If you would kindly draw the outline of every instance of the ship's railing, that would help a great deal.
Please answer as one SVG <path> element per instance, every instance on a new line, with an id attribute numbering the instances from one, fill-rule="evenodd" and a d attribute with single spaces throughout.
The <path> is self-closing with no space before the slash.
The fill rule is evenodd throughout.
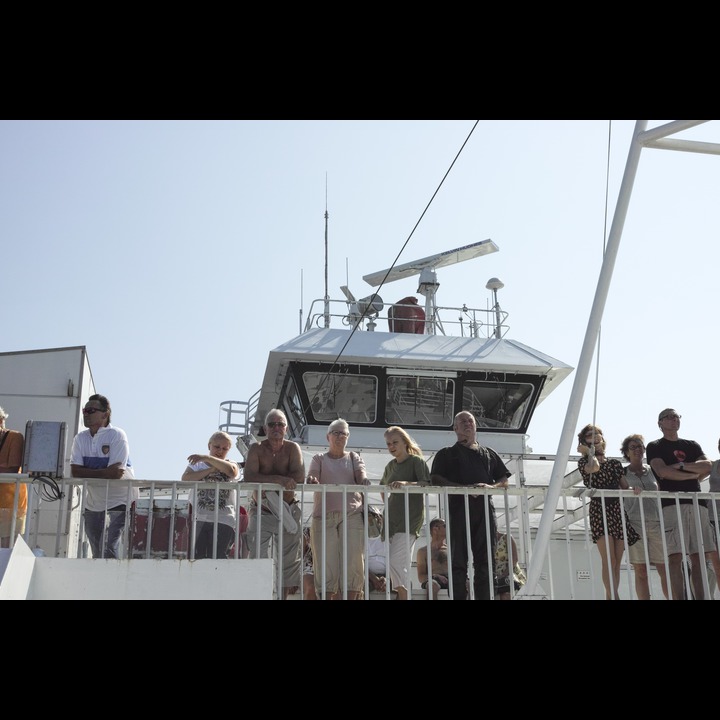
<path id="1" fill-rule="evenodd" d="M 220 405 L 220 415 L 219 430 L 238 437 L 241 442 L 245 443 L 246 448 L 251 442 L 251 425 L 257 411 L 260 394 L 258 389 L 248 401 L 223 401 Z M 238 442 L 238 448 L 244 457 L 246 452 Z"/>
<path id="2" fill-rule="evenodd" d="M 425 506 L 425 521 L 418 540 L 408 551 L 407 563 L 411 570 L 411 599 L 426 599 L 426 592 L 420 588 L 415 567 L 417 550 L 430 541 L 429 521 L 436 516 L 445 518 L 451 533 L 448 505 L 450 496 L 481 496 L 488 510 L 492 502 L 499 531 L 513 538 L 517 547 L 520 567 L 526 571 L 532 559 L 537 516 L 523 509 L 541 504 L 547 494 L 547 487 L 529 486 L 500 489 L 411 487 L 395 490 L 373 483 L 369 485 L 302 485 L 294 490 L 305 527 L 309 527 L 315 492 L 321 500 L 329 492 L 360 493 L 364 507 L 374 506 L 387 515 L 385 500 L 389 493 L 400 493 L 408 503 L 411 494 L 422 494 Z M 604 599 L 599 551 L 591 539 L 587 503 L 591 496 L 605 501 L 619 497 L 622 506 L 636 499 L 631 491 L 590 490 L 571 486 L 562 491 L 556 514 L 558 529 L 553 533 L 537 587 L 510 592 L 513 599 Z M 187 498 L 190 490 L 217 488 L 217 484 L 149 481 L 135 480 L 126 483 L 139 489 L 140 499 L 134 513 L 144 514 L 140 524 L 128 505 L 122 546 L 124 559 L 194 559 L 194 541 L 197 518 L 191 511 Z M 27 484 L 29 500 L 24 541 L 39 554 L 61 558 L 86 558 L 91 556 L 83 525 L 82 513 L 86 486 L 107 481 L 58 478 L 51 487 L 43 478 L 0 474 L 0 483 Z M 714 547 L 705 549 L 708 553 L 720 545 L 720 511 L 720 493 L 671 493 L 644 491 L 643 498 L 659 505 L 662 498 L 671 497 L 674 501 L 689 500 L 697 513 L 700 501 L 708 501 L 713 528 Z M 279 490 L 277 485 L 238 482 L 223 484 L 236 492 L 237 507 L 249 512 L 252 491 Z M 252 560 L 242 512 L 238 510 L 231 558 L 241 561 Z M 625 551 L 621 566 L 620 598 L 635 598 L 634 571 Z M 702 582 L 706 598 L 714 598 L 717 581 L 710 565 L 702 565 Z M 648 565 L 651 599 L 663 599 L 658 571 Z M 394 596 L 389 587 L 384 594 L 371 591 L 366 566 L 365 597 L 369 599 L 390 599 Z M 285 542 L 298 542 L 298 536 L 282 531 L 278 539 L 280 551 Z M 282 552 L 272 553 L 278 573 L 282 571 Z M 291 598 L 303 599 L 301 582 Z M 692 594 L 690 578 L 686 573 L 685 583 L 688 596 Z M 386 564 L 389 568 L 389 544 L 385 542 Z M 11 511 L 12 522 L 17 523 L 17 507 Z M 452 588 L 440 598 L 452 599 Z M 685 552 L 682 565 L 690 566 Z M 465 500 L 465 514 L 469 512 L 469 500 Z M 448 550 L 450 566 L 452 561 L 452 546 Z"/>
<path id="3" fill-rule="evenodd" d="M 436 334 L 465 337 L 504 337 L 510 328 L 505 322 L 509 314 L 497 308 L 475 308 L 466 306 L 433 306 L 431 316 L 425 317 L 425 308 L 420 305 L 399 303 L 385 304 L 380 312 L 370 312 L 363 315 L 361 300 L 360 305 L 344 300 L 329 299 L 326 313 L 324 299 L 314 299 L 311 304 L 304 328 L 305 332 L 317 328 L 341 326 L 351 328 L 357 326 L 361 330 L 372 331 L 377 330 L 390 332 L 391 324 L 401 322 L 422 322 L 426 328 L 424 334 Z M 422 317 L 397 317 L 404 311 L 409 315 L 422 310 Z M 396 315 L 393 319 L 389 314 L 391 307 Z"/>

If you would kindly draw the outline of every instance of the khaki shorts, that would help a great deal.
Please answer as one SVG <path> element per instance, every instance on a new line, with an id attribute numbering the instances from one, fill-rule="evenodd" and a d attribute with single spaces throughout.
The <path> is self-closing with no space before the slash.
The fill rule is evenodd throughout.
<path id="1" fill-rule="evenodd" d="M 362 512 L 347 514 L 347 529 L 344 525 L 345 513 L 337 511 L 328 511 L 325 519 L 313 517 L 311 527 L 311 538 L 313 553 L 313 564 L 315 587 L 318 598 L 323 597 L 322 591 L 323 571 L 327 594 L 343 592 L 344 558 L 347 562 L 347 591 L 352 592 L 362 592 L 364 588 L 365 565 L 364 560 L 364 522 Z M 347 552 L 345 552 L 344 542 L 345 532 L 347 532 Z M 323 559 L 323 549 L 327 554 L 327 563 Z"/>
<path id="2" fill-rule="evenodd" d="M 630 563 L 634 565 L 646 563 L 645 543 L 647 543 L 649 557 L 649 561 L 652 565 L 665 563 L 661 525 L 659 521 L 646 521 L 645 526 L 645 537 L 643 537 L 641 532 L 642 528 L 635 528 L 642 537 L 628 548 L 628 556 Z"/>
<path id="3" fill-rule="evenodd" d="M 697 532 L 694 505 L 689 503 L 663 507 L 663 516 L 668 555 L 685 552 L 689 554 L 695 554 L 703 551 L 707 553 L 716 549 L 714 533 L 710 524 L 708 509 L 702 505 L 698 507 L 700 522 L 700 533 Z M 702 537 L 703 546 L 701 551 L 699 537 Z M 678 525 L 678 509 L 681 522 L 681 526 Z M 684 548 L 682 543 L 684 538 Z"/>

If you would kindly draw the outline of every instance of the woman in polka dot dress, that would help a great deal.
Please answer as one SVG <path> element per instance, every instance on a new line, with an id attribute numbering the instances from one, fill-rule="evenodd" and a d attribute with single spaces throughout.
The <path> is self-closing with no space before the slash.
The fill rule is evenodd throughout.
<path id="1" fill-rule="evenodd" d="M 627 533 L 627 544 L 631 547 L 640 537 L 622 513 L 619 497 L 593 497 L 590 501 L 589 511 L 590 525 L 593 542 L 597 545 L 602 561 L 602 577 L 607 599 L 619 599 L 618 595 L 621 559 L 625 548 L 625 538 L 623 530 L 623 519 Z M 606 444 L 601 430 L 597 425 L 587 424 L 578 435 L 579 443 L 578 450 L 582 455 L 577 464 L 585 486 L 589 488 L 612 490 L 629 489 L 623 466 L 619 460 L 606 458 L 605 454 Z"/>

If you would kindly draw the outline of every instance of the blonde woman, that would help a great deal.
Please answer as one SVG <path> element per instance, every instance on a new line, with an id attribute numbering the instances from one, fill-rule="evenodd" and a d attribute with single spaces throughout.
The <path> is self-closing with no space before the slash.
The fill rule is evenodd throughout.
<path id="1" fill-rule="evenodd" d="M 236 492 L 234 488 L 224 488 L 214 489 L 205 488 L 189 492 L 197 521 L 194 559 L 214 558 L 225 559 L 230 556 L 230 549 L 235 539 L 236 509 Z M 193 453 L 187 457 L 188 464 L 182 476 L 182 481 L 208 483 L 228 483 L 238 480 L 239 474 L 239 464 L 226 458 L 232 447 L 232 439 L 230 435 L 218 430 L 210 436 L 208 443 L 208 453 Z M 217 544 L 212 543 L 215 532 L 216 502 L 217 506 Z"/>
<path id="2" fill-rule="evenodd" d="M 409 573 L 414 545 L 418 537 L 425 518 L 424 496 L 420 493 L 397 493 L 390 493 L 387 502 L 387 537 L 389 541 L 390 576 L 393 590 L 397 593 L 397 600 L 407 600 L 410 586 Z M 402 427 L 392 426 L 385 431 L 384 435 L 388 449 L 393 458 L 386 466 L 380 483 L 398 491 L 405 486 L 430 485 L 429 469 L 422 455 L 422 450 Z M 406 498 L 408 502 L 408 511 L 406 514 Z"/>

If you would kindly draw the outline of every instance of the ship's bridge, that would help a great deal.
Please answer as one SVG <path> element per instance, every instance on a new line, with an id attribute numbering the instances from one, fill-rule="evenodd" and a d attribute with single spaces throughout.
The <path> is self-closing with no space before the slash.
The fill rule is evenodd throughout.
<path id="1" fill-rule="evenodd" d="M 402 425 L 429 451 L 454 443 L 453 418 L 458 411 L 469 410 L 477 419 L 478 431 L 507 436 L 507 452 L 523 452 L 523 445 L 510 440 L 524 438 L 536 406 L 572 371 L 572 367 L 516 341 L 496 338 L 454 337 L 384 332 L 357 332 L 328 328 L 307 331 L 271 351 L 255 407 L 248 408 L 247 429 L 228 427 L 235 434 L 248 433 L 260 439 L 265 413 L 277 406 L 288 415 L 288 436 L 304 445 L 326 445 L 327 424 L 339 417 L 346 419 L 353 429 L 352 444 L 386 449 L 382 432 L 390 425 Z"/>

